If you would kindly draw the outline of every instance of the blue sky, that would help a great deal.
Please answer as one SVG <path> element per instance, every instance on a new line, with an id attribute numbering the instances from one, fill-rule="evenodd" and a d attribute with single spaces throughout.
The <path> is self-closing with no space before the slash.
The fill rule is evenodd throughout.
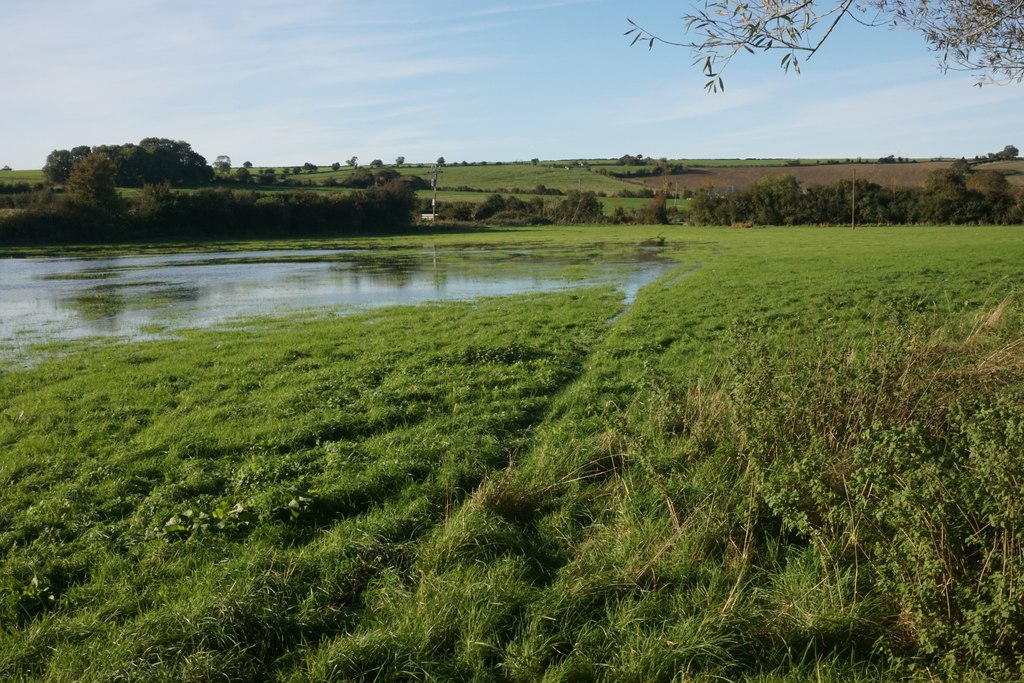
<path id="1" fill-rule="evenodd" d="M 460 0 L 361 2 L 322 0 L 5 0 L 0 4 L 0 165 L 38 169 L 53 148 L 131 142 L 150 136 L 186 140 L 211 162 L 220 153 L 261 166 L 359 160 L 458 161 L 615 157 L 626 153 L 677 158 L 788 157 L 971 156 L 1023 143 L 1024 85 L 974 87 L 972 76 L 941 72 L 919 36 L 881 28 L 844 27 L 795 77 L 780 71 L 777 55 L 737 58 L 726 73 L 726 93 L 708 94 L 687 49 L 629 47 L 627 16 L 670 38 L 681 39 L 683 1 L 545 0 L 487 3 Z"/>

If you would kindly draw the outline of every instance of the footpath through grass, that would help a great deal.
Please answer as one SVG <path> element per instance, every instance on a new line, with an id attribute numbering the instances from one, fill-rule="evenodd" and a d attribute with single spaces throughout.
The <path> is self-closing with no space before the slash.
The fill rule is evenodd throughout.
<path id="1" fill-rule="evenodd" d="M 1024 480 L 1024 351 L 1020 228 L 669 230 L 667 240 L 686 265 L 643 291 L 625 314 L 614 291 L 598 290 L 381 311 L 356 317 L 269 321 L 167 341 L 63 351 L 31 369 L 7 368 L 0 377 L 0 565 L 0 678 L 7 680 L 495 680 L 867 680 L 1020 678 L 1022 672 Z M 487 233 L 480 241 L 632 241 L 636 234 L 594 229 Z"/>

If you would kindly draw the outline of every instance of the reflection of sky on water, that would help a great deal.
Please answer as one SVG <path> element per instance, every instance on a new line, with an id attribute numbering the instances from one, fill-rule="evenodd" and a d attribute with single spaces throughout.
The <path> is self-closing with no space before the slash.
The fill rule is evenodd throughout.
<path id="1" fill-rule="evenodd" d="M 630 301 L 639 289 L 676 265 L 639 250 L 634 258 L 619 258 L 615 263 L 595 262 L 581 270 L 579 253 L 531 251 L 427 251 L 402 255 L 334 250 L 299 250 L 119 257 L 98 259 L 0 259 L 0 342 L 16 340 L 35 341 L 101 336 L 143 337 L 154 331 L 209 326 L 235 319 L 315 309 L 340 310 L 560 290 L 579 286 L 616 285 Z M 572 265 L 573 277 L 566 275 Z"/>

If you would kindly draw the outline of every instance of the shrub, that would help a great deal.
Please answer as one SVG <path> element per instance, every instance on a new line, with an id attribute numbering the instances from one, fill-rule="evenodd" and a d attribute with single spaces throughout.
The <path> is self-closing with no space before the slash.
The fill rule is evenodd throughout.
<path id="1" fill-rule="evenodd" d="M 1024 673 L 1019 653 L 1024 643 L 1024 535 L 1024 501 L 1019 494 L 1024 465 L 1018 454 L 1024 450 L 1024 396 L 1016 381 L 1024 364 L 1024 344 L 1015 331 L 1019 316 L 1006 301 L 971 329 L 935 329 L 923 324 L 896 324 L 897 332 L 885 338 L 872 338 L 864 347 L 844 346 L 832 338 L 787 345 L 779 352 L 741 341 L 723 396 L 728 396 L 730 418 L 717 424 L 731 425 L 737 455 L 752 474 L 757 506 L 782 522 L 784 530 L 808 544 L 818 559 L 837 576 L 850 570 L 853 594 L 880 600 L 887 617 L 881 649 L 917 657 L 953 677 L 972 667 L 1004 680 Z"/>

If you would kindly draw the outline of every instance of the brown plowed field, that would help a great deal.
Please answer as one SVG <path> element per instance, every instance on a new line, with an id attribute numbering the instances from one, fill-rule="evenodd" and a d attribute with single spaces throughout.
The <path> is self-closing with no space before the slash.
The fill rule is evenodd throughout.
<path id="1" fill-rule="evenodd" d="M 644 185 L 658 189 L 667 188 L 671 191 L 695 190 L 708 186 L 720 189 L 744 189 L 764 177 L 788 174 L 793 176 L 804 186 L 831 184 L 841 180 L 850 180 L 855 174 L 858 179 L 876 183 L 885 187 L 922 186 L 929 172 L 936 169 L 950 167 L 951 161 L 932 162 L 886 164 L 872 163 L 848 164 L 833 164 L 763 167 L 692 167 L 686 174 L 647 178 L 643 179 Z"/>
<path id="2" fill-rule="evenodd" d="M 1017 160 L 1001 161 L 997 161 L 982 164 L 974 168 L 981 170 L 994 170 L 1004 173 L 1007 177 L 1010 184 L 1017 187 L 1024 187 L 1024 160 L 1018 159 Z"/>

